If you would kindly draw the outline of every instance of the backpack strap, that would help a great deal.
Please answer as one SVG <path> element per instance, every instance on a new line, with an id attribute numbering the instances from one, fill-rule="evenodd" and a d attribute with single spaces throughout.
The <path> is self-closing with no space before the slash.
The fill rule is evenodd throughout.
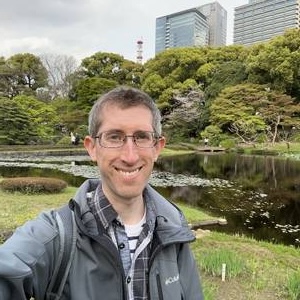
<path id="1" fill-rule="evenodd" d="M 47 290 L 46 297 L 47 300 L 59 300 L 62 294 L 69 272 L 70 268 L 73 258 L 76 246 L 76 229 L 75 222 L 74 213 L 67 204 L 57 210 L 55 214 L 58 226 L 60 239 L 60 243 L 58 257 L 55 263 L 54 271 Z"/>

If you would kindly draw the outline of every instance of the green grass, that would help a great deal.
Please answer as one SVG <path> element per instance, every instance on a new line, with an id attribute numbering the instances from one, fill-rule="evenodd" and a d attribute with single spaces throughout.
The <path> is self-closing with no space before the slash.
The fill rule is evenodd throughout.
<path id="1" fill-rule="evenodd" d="M 176 203 L 176 204 L 182 211 L 187 218 L 189 223 L 196 223 L 200 221 L 211 219 L 213 218 L 209 215 L 195 208 L 188 205 L 185 205 L 181 203 Z"/>
<path id="2" fill-rule="evenodd" d="M 206 300 L 263 300 L 267 299 L 282 300 L 298 300 L 300 296 L 300 273 L 299 269 L 300 263 L 300 249 L 258 241 L 241 236 L 234 236 L 210 231 L 191 244 L 200 270 L 204 292 Z M 75 193 L 77 188 L 69 187 L 64 191 L 58 194 L 44 195 L 26 195 L 19 193 L 7 193 L 0 190 L 0 232 L 12 230 L 26 221 L 35 217 L 39 212 L 60 206 L 68 202 Z M 178 204 L 185 214 L 190 223 L 213 218 L 192 207 L 182 204 Z M 226 263 L 226 274 L 225 283 L 221 279 L 221 271 L 222 263 Z"/>
<path id="3" fill-rule="evenodd" d="M 206 253 L 203 253 L 199 258 L 199 262 L 203 271 L 207 274 L 213 276 L 222 278 L 222 273 L 223 265 L 225 265 L 224 273 L 225 277 L 232 278 L 242 274 L 242 273 L 246 272 L 246 266 L 245 261 L 240 258 L 238 253 L 229 249 L 222 248 L 218 249 L 207 249 Z"/>
<path id="4" fill-rule="evenodd" d="M 298 271 L 292 273 L 292 274 L 288 276 L 287 285 L 287 290 L 290 296 L 291 300 L 299 300 L 300 298 L 300 266 L 298 270 Z"/>
<path id="5" fill-rule="evenodd" d="M 71 187 L 67 187 L 63 192 L 55 194 L 47 195 L 42 194 L 38 195 L 23 194 L 18 192 L 12 193 L 5 192 L 0 189 L 0 232 L 6 230 L 13 230 L 18 226 L 38 215 L 42 210 L 48 210 L 52 208 L 58 207 L 68 202 L 69 199 L 75 194 L 76 188 Z"/>

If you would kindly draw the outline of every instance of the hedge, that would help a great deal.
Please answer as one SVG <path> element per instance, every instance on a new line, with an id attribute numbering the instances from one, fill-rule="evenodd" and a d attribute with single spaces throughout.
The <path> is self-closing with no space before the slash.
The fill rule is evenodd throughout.
<path id="1" fill-rule="evenodd" d="M 3 179 L 0 183 L 0 187 L 3 191 L 12 192 L 19 192 L 28 194 L 49 193 L 57 193 L 63 191 L 67 187 L 67 183 L 60 179 L 44 177 L 18 177 L 14 178 L 9 178 Z"/>

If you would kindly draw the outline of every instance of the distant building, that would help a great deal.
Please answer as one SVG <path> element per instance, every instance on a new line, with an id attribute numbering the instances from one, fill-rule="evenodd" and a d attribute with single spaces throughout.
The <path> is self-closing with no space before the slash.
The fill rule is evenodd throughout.
<path id="1" fill-rule="evenodd" d="M 300 4 L 300 0 L 249 0 L 249 4 L 244 5 L 235 8 L 234 21 L 234 29 L 233 44 L 250 45 L 260 42 L 265 42 L 276 36 L 282 35 L 287 29 L 294 28 L 299 28 L 299 21 L 300 15 L 299 10 Z"/>
<path id="2" fill-rule="evenodd" d="M 193 8 L 157 18 L 156 21 L 156 28 L 155 51 L 156 54 L 166 49 L 178 47 L 199 46 L 207 46 L 205 45 L 217 46 L 226 45 L 227 19 L 227 12 L 218 2 L 214 2 L 199 7 Z"/>
<path id="3" fill-rule="evenodd" d="M 208 24 L 206 18 L 200 11 L 195 8 L 183 11 L 166 16 L 161 17 L 156 19 L 156 32 L 155 53 L 158 53 L 166 49 L 178 47 L 194 46 L 198 46 L 207 45 L 209 37 L 208 32 Z"/>
<path id="4" fill-rule="evenodd" d="M 209 38 L 208 45 L 213 46 L 225 46 L 226 44 L 227 30 L 227 11 L 217 2 L 214 2 L 204 5 L 198 7 L 198 10 L 206 17 L 209 27 Z"/>

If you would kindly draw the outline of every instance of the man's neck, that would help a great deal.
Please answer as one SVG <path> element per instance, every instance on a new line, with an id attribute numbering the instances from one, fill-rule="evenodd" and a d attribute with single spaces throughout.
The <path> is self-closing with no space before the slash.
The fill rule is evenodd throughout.
<path id="1" fill-rule="evenodd" d="M 123 223 L 127 225 L 131 225 L 136 224 L 143 218 L 145 210 L 145 206 L 144 202 L 142 198 L 138 199 L 134 199 L 130 201 L 126 202 L 122 202 L 114 201 L 111 202 L 113 206 L 113 207 L 118 214 Z"/>

